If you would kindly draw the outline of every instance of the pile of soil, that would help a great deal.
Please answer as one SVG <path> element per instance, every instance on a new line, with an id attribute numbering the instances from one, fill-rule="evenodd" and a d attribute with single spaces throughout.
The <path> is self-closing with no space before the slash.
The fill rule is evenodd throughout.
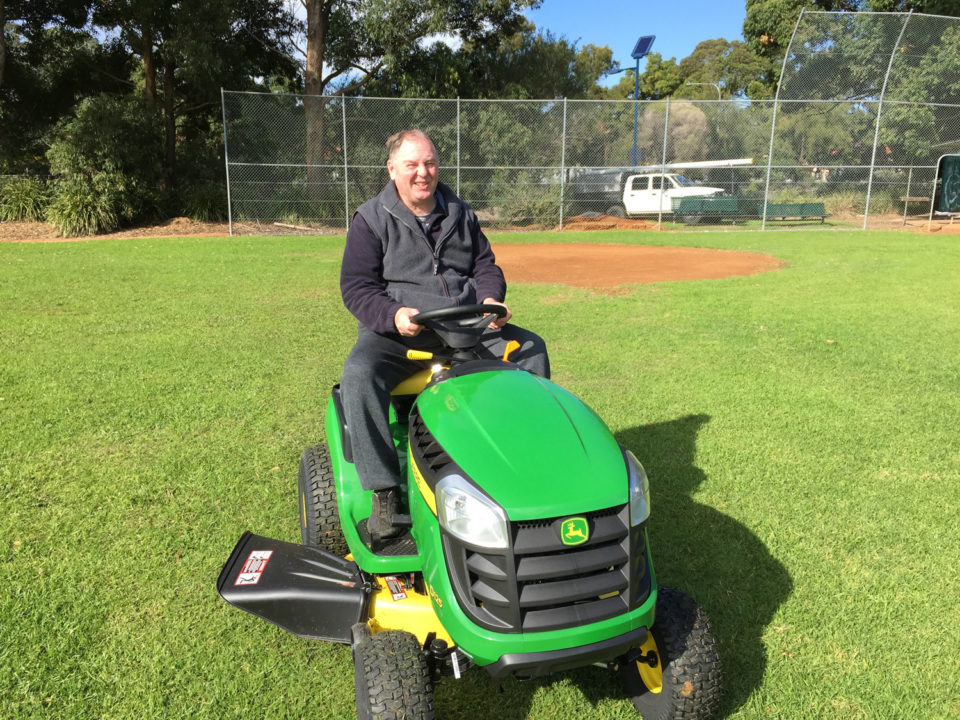
<path id="1" fill-rule="evenodd" d="M 659 228 L 655 221 L 625 218 L 620 218 L 603 214 L 594 215 L 592 214 L 588 216 L 580 215 L 569 218 L 564 221 L 563 230 L 568 231 L 619 230 L 652 230 Z"/>
<path id="2" fill-rule="evenodd" d="M 58 242 L 119 238 L 154 237 L 181 236 L 198 237 L 224 236 L 229 234 L 229 226 L 225 223 L 208 223 L 200 222 L 184 217 L 177 217 L 153 224 L 136 227 L 99 235 L 67 238 L 60 237 L 52 224 L 41 222 L 0 222 L 0 241 L 17 242 Z"/>

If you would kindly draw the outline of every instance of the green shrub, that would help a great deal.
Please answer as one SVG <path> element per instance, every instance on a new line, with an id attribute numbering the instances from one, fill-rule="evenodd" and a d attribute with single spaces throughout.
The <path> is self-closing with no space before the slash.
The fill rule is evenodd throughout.
<path id="1" fill-rule="evenodd" d="M 42 180 L 30 178 L 19 178 L 4 184 L 0 189 L 0 221 L 43 221 L 50 199 L 50 192 L 46 182 Z"/>
<path id="2" fill-rule="evenodd" d="M 492 203 L 498 210 L 498 218 L 501 223 L 524 225 L 536 224 L 550 226 L 556 225 L 560 218 L 560 206 L 559 185 L 539 182 L 526 171 L 514 172 L 502 169 L 496 171 L 491 181 L 489 191 Z"/>
<path id="3" fill-rule="evenodd" d="M 197 183 L 182 187 L 180 191 L 180 210 L 183 215 L 200 222 L 218 222 L 227 220 L 227 199 L 225 187 L 216 183 Z"/>
<path id="4" fill-rule="evenodd" d="M 823 197 L 826 211 L 834 215 L 863 215 L 866 209 L 866 191 L 845 190 Z M 899 212 L 901 207 L 888 190 L 871 192 L 870 211 L 871 216 Z"/>
<path id="5" fill-rule="evenodd" d="M 119 220 L 116 210 L 118 203 L 117 193 L 109 177 L 101 176 L 90 182 L 78 177 L 74 177 L 55 183 L 53 198 L 47 210 L 47 219 L 57 230 L 61 236 L 67 237 L 82 236 L 113 231 L 119 227 Z"/>
<path id="6" fill-rule="evenodd" d="M 862 214 L 865 206 L 865 193 L 854 190 L 845 190 L 828 195 L 823 198 L 826 212 L 836 215 L 851 215 L 859 213 Z"/>
<path id="7" fill-rule="evenodd" d="M 162 203 L 161 190 L 162 180 L 163 132 L 159 116 L 134 98 L 117 98 L 101 95 L 83 100 L 77 107 L 75 114 L 59 123 L 47 155 L 52 173 L 65 183 L 57 193 L 59 218 L 100 217 L 104 222 L 97 221 L 92 224 L 100 228 L 108 227 L 107 216 L 114 218 L 113 223 L 131 223 L 159 216 Z M 88 223 L 82 222 L 75 227 L 84 227 Z M 105 203 L 110 204 L 108 213 Z"/>

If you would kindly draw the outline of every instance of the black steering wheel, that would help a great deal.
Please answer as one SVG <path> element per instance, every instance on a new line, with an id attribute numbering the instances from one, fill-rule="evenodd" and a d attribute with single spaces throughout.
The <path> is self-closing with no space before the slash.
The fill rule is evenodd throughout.
<path id="1" fill-rule="evenodd" d="M 438 309 L 422 312 L 410 318 L 411 322 L 427 327 L 434 332 L 446 346 L 455 351 L 466 351 L 477 346 L 481 336 L 492 320 L 489 316 L 506 317 L 508 313 L 506 306 L 495 304 L 472 304 Z"/>
<path id="2" fill-rule="evenodd" d="M 499 318 L 507 316 L 507 308 L 499 304 L 472 304 L 438 309 L 423 312 L 411 317 L 410 321 L 416 324 L 430 326 L 431 323 L 445 321 L 456 324 L 459 328 L 483 329 L 491 322 L 487 315 L 493 315 Z"/>

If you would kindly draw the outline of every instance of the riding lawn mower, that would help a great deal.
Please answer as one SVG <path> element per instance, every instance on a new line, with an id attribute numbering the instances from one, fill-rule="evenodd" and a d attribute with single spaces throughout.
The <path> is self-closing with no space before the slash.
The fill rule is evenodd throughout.
<path id="1" fill-rule="evenodd" d="M 434 331 L 444 347 L 442 352 L 408 351 L 408 358 L 421 361 L 425 367 L 393 390 L 389 421 L 404 477 L 402 513 L 393 519 L 406 528 L 398 537 L 382 539 L 368 530 L 372 491 L 362 489 L 354 464 L 350 428 L 345 419 L 339 385 L 333 388 L 326 412 L 326 442 L 306 448 L 301 458 L 298 482 L 302 545 L 244 533 L 219 575 L 217 587 L 222 599 L 295 635 L 351 645 L 358 718 L 434 718 L 433 686 L 479 667 L 495 679 L 537 677 L 595 664 L 619 673 L 626 693 L 644 720 L 699 720 L 711 716 L 720 699 L 720 663 L 709 621 L 691 598 L 679 591 L 657 585 L 646 529 L 651 508 L 648 478 L 640 461 L 620 443 L 595 413 L 569 392 L 510 361 L 511 346 L 502 358 L 484 358 L 477 348 L 482 331 L 503 308 L 487 303 L 423 312 L 411 320 Z"/>

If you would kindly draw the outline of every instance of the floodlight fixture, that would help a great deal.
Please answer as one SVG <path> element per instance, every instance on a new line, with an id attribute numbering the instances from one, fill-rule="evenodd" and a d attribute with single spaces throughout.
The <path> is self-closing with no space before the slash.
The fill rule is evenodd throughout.
<path id="1" fill-rule="evenodd" d="M 652 47 L 655 37 L 653 34 L 648 36 L 643 36 L 639 38 L 631 54 L 631 57 L 637 60 L 641 59 L 649 53 Z"/>

